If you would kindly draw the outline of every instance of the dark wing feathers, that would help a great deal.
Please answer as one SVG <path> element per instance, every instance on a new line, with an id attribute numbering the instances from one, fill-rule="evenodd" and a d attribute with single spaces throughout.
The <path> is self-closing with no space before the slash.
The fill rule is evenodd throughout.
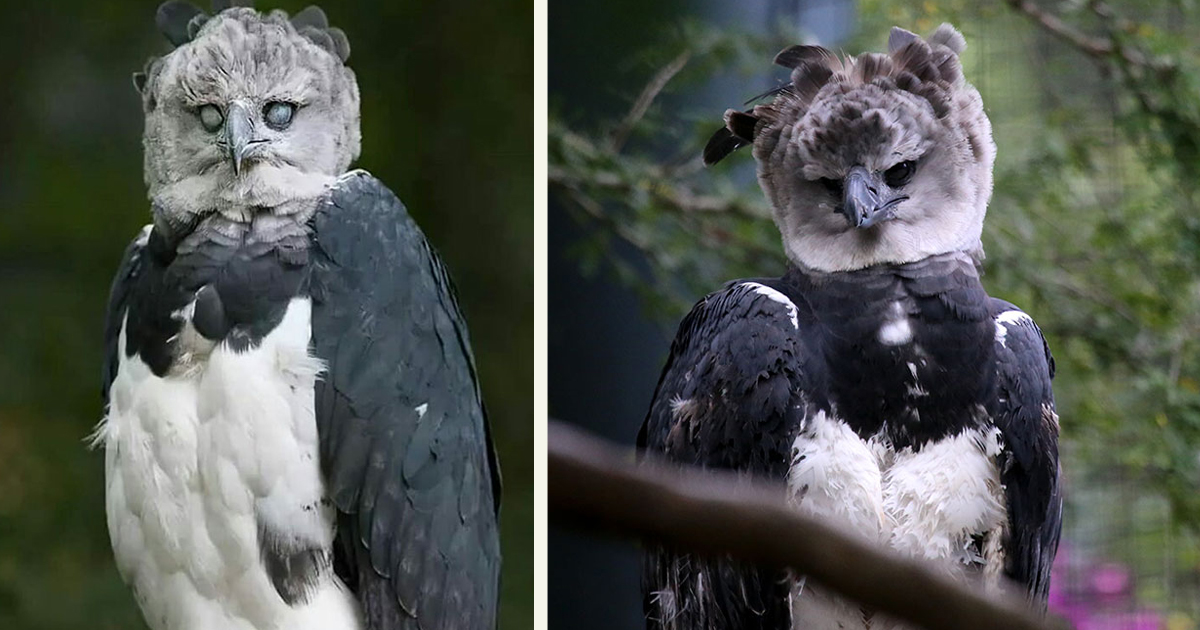
<path id="1" fill-rule="evenodd" d="M 444 267 L 398 199 L 377 180 L 358 171 L 345 177 L 313 216 L 312 335 L 316 355 L 327 363 L 327 374 L 317 386 L 316 404 L 322 463 L 330 497 L 339 512 L 335 568 L 360 599 L 368 629 L 489 629 L 495 626 L 499 566 L 498 515 L 499 479 L 465 326 Z"/>
<path id="2" fill-rule="evenodd" d="M 118 371 L 120 354 L 123 350 L 119 345 L 119 339 L 129 300 L 129 294 L 135 284 L 143 265 L 143 257 L 149 237 L 149 228 L 142 231 L 127 247 L 110 290 L 110 295 L 106 310 L 105 325 L 105 358 L 102 377 L 102 397 L 107 411 L 110 389 Z"/>
<path id="3" fill-rule="evenodd" d="M 992 307 L 998 330 L 996 346 L 998 392 L 989 412 L 1001 431 L 1004 447 L 1001 464 L 1001 480 L 1005 488 L 1010 524 L 1009 539 L 1006 548 L 1006 572 L 1011 579 L 1027 587 L 1031 600 L 1044 607 L 1049 587 L 1051 567 L 1057 548 L 1061 529 L 1062 501 L 1058 455 L 1058 424 L 1051 385 L 1054 367 L 1048 346 L 1035 323 L 1011 304 L 993 298 Z"/>
<path id="4" fill-rule="evenodd" d="M 801 420 L 802 367 L 805 351 L 786 305 L 770 298 L 752 285 L 733 283 L 699 302 L 681 324 L 638 441 L 639 446 L 676 462 L 747 472 L 757 476 L 781 479 L 787 474 L 789 450 L 788 437 Z M 651 547 L 645 558 L 644 607 L 650 629 L 690 629 L 744 628 L 780 630 L 791 628 L 786 574 L 723 558 L 701 558 L 659 547 Z"/>

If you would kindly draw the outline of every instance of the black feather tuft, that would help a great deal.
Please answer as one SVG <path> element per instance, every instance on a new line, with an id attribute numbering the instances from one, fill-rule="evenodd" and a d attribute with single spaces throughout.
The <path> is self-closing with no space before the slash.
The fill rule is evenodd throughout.
<path id="1" fill-rule="evenodd" d="M 722 127 L 715 132 L 706 145 L 703 152 L 703 160 L 706 167 L 717 163 L 731 153 L 744 146 L 748 143 L 734 135 L 728 128 Z"/>
<path id="2" fill-rule="evenodd" d="M 833 70 L 824 64 L 806 64 L 799 66 L 792 71 L 792 82 L 795 95 L 804 101 L 810 101 L 829 81 L 833 75 Z"/>
<path id="3" fill-rule="evenodd" d="M 789 82 L 776 87 L 752 97 L 743 103 L 743 105 L 748 105 L 764 99 L 773 97 L 791 90 L 792 84 Z"/>
<path id="4" fill-rule="evenodd" d="M 819 46 L 803 45 L 794 45 L 779 52 L 774 59 L 774 64 L 793 70 L 803 64 L 833 60 L 835 57 L 832 52 L 825 48 Z"/>
<path id="5" fill-rule="evenodd" d="M 726 127 L 737 137 L 749 143 L 753 142 L 757 133 L 758 118 L 748 113 L 736 111 L 731 109 L 726 111 L 724 118 L 726 123 Z"/>
<path id="6" fill-rule="evenodd" d="M 158 7 L 155 19 L 156 25 L 159 30 L 173 46 L 178 47 L 190 41 L 188 24 L 195 16 L 203 13 L 200 9 L 191 3 L 180 0 L 169 0 Z"/>

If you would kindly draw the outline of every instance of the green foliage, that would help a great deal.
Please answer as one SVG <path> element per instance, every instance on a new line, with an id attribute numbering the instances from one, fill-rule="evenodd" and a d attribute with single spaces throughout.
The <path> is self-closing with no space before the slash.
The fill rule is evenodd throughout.
<path id="1" fill-rule="evenodd" d="M 950 20 L 966 34 L 965 74 L 980 90 L 992 121 L 999 150 L 994 194 L 984 232 L 986 285 L 990 293 L 1020 305 L 1041 324 L 1053 348 L 1059 369 L 1056 384 L 1069 486 L 1083 487 L 1113 470 L 1168 501 L 1173 519 L 1186 533 L 1173 539 L 1175 558 L 1193 558 L 1179 570 L 1200 576 L 1195 531 L 1200 521 L 1200 60 L 1185 25 L 1200 19 L 1194 2 L 1060 3 L 1054 16 L 1016 0 L 981 4 L 958 1 L 937 4 L 863 0 L 858 33 L 842 46 L 848 51 L 883 49 L 891 24 L 925 33 Z M 744 150 L 714 168 L 701 169 L 698 155 L 708 134 L 720 126 L 720 110 L 739 103 L 708 104 L 700 130 L 665 121 L 686 116 L 662 98 L 632 134 L 654 142 L 613 145 L 612 126 L 596 130 L 576 129 L 554 115 L 550 124 L 551 192 L 596 234 L 579 248 L 592 269 L 602 263 L 650 297 L 654 310 L 674 322 L 692 301 L 733 278 L 780 273 L 783 265 L 778 236 L 761 193 L 746 172 L 750 158 Z M 674 56 L 685 50 L 703 60 L 710 50 L 737 49 L 717 66 L 751 76 L 768 75 L 771 56 L 794 38 L 744 38 L 742 34 L 701 32 L 703 36 L 663 46 Z M 643 252 L 648 274 L 605 252 L 614 238 Z M 692 74 L 686 68 L 663 92 L 693 90 L 709 70 Z M 1090 518 L 1078 509 L 1068 516 Z"/>

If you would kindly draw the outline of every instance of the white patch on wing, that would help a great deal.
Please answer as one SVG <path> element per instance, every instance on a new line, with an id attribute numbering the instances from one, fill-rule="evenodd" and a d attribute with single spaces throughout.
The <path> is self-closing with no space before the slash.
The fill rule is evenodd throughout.
<path id="1" fill-rule="evenodd" d="M 1032 323 L 1032 318 L 1027 314 L 1018 310 L 1010 310 L 1002 313 L 995 318 L 996 334 L 996 341 L 1000 343 L 1002 347 L 1006 347 L 1006 337 L 1008 330 L 1008 326 L 1022 325 L 1028 323 Z"/>
<path id="2" fill-rule="evenodd" d="M 300 630 L 362 627 L 357 603 L 332 572 L 326 572 L 308 603 L 292 608 L 279 597 L 262 566 L 258 545 L 259 521 L 289 539 L 330 546 L 334 535 L 331 509 L 319 506 L 325 490 L 319 470 L 313 387 L 322 364 L 308 354 L 310 302 L 299 298 L 290 303 L 282 322 L 256 348 L 239 353 L 219 345 L 196 369 L 157 377 L 139 358 L 122 356 L 111 390 L 109 411 L 96 434 L 106 447 L 106 509 L 111 540 L 120 574 L 133 588 L 149 627 L 159 630 L 286 628 Z M 118 347 L 124 349 L 127 335 L 123 325 Z"/>
<path id="3" fill-rule="evenodd" d="M 753 282 L 743 282 L 742 286 L 752 287 L 755 292 L 771 300 L 784 305 L 787 310 L 790 320 L 794 328 L 798 330 L 798 315 L 796 306 L 787 296 L 777 290 L 762 284 Z"/>
<path id="4" fill-rule="evenodd" d="M 414 408 L 418 416 L 418 420 L 424 417 L 428 410 L 428 403 L 424 403 Z"/>

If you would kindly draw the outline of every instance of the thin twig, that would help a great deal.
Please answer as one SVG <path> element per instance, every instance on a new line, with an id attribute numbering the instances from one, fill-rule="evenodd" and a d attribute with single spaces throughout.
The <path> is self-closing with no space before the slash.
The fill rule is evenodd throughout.
<path id="1" fill-rule="evenodd" d="M 1022 598 L 1010 595 L 983 596 L 913 560 L 879 549 L 789 508 L 780 499 L 782 491 L 727 474 L 653 463 L 649 460 L 635 464 L 633 454 L 561 423 L 550 420 L 548 447 L 549 504 L 552 517 L 604 534 L 639 538 L 709 554 L 727 554 L 760 564 L 791 568 L 859 603 L 930 630 L 1058 630 L 1070 627 L 1057 618 L 1041 619 L 1027 608 Z"/>
<path id="2" fill-rule="evenodd" d="M 1004 0 L 1013 8 L 1029 17 L 1041 25 L 1044 29 L 1089 55 L 1096 57 L 1106 57 L 1114 52 L 1115 48 L 1111 41 L 1103 38 L 1093 37 L 1085 34 L 1064 23 L 1059 17 L 1042 9 L 1028 0 Z"/>
<path id="3" fill-rule="evenodd" d="M 619 153 L 632 130 L 645 114 L 653 102 L 671 79 L 680 72 L 690 59 L 691 51 L 685 50 L 676 57 L 654 75 L 644 88 L 621 123 L 612 131 L 609 148 L 615 153 Z"/>
<path id="4" fill-rule="evenodd" d="M 649 167 L 646 176 L 635 182 L 611 172 L 597 172 L 585 176 L 551 165 L 548 169 L 548 184 L 576 188 L 593 186 L 619 193 L 628 193 L 636 191 L 646 192 L 658 203 L 686 214 L 708 213 L 733 215 L 753 220 L 770 220 L 770 215 L 764 207 L 736 199 L 698 194 L 683 186 L 657 177 L 655 169 Z"/>
<path id="5" fill-rule="evenodd" d="M 1149 58 L 1139 50 L 1125 46 L 1115 37 L 1096 37 L 1088 35 L 1064 22 L 1061 18 L 1028 0 L 1003 0 L 1005 4 L 1039 24 L 1046 31 L 1098 61 L 1116 57 L 1126 61 L 1129 65 L 1156 70 L 1167 70 L 1173 65 L 1169 62 L 1156 58 Z M 1105 2 L 1093 1 L 1087 5 L 1097 17 L 1123 31 L 1127 31 L 1133 28 L 1133 23 L 1119 16 Z"/>

